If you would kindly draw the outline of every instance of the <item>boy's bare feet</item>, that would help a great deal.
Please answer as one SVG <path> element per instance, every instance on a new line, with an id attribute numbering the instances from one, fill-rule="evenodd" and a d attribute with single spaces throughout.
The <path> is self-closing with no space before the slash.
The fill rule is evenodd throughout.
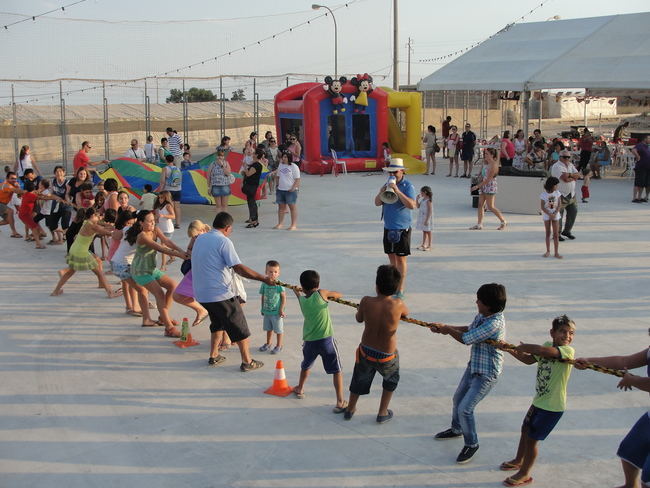
<path id="1" fill-rule="evenodd" d="M 550 251 L 549 253 L 548 251 L 544 253 L 543 256 L 545 258 L 549 257 L 550 255 Z"/>
<path id="2" fill-rule="evenodd" d="M 554 257 L 558 259 L 562 259 L 563 257 L 563 256 L 556 253 L 554 256 Z"/>
<path id="3" fill-rule="evenodd" d="M 117 290 L 108 290 L 107 293 L 107 298 L 112 299 L 117 298 L 122 296 L 122 289 L 120 288 Z"/>

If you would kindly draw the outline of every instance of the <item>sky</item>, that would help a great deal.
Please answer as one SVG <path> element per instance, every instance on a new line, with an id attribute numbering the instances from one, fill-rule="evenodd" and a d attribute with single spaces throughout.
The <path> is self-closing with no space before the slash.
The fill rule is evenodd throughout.
<path id="1" fill-rule="evenodd" d="M 311 10 L 312 0 L 248 0 L 244 2 L 217 0 L 88 0 L 51 14 L 4 28 L 2 26 L 70 4 L 76 0 L 3 0 L 0 4 L 0 62 L 4 78 L 45 80 L 61 78 L 131 79 L 168 73 L 178 76 L 206 77 L 231 74 L 265 76 L 291 73 L 290 82 L 315 81 L 315 75 L 334 75 L 334 25 L 330 16 L 320 17 L 325 10 Z M 557 16 L 566 19 L 638 12 L 648 10 L 648 0 L 574 0 L 570 3 L 559 0 L 466 0 L 459 2 L 444 2 L 432 0 L 399 0 L 399 21 L 400 83 L 407 83 L 407 41 L 412 39 L 411 82 L 415 83 L 450 61 L 421 62 L 458 51 L 486 38 L 511 22 L 538 22 Z M 326 3 L 334 12 L 338 28 L 338 72 L 349 77 L 367 72 L 373 76 L 377 85 L 392 85 L 393 0 L 349 0 L 347 8 L 343 2 Z M 58 104 L 58 83 L 21 83 L 14 83 L 17 103 Z M 63 82 L 67 103 L 102 103 L 101 84 L 85 82 Z M 108 86 L 106 93 L 109 103 L 141 103 L 144 95 L 144 83 Z M 267 99 L 286 85 L 285 77 L 255 79 L 260 98 Z M 170 88 L 181 88 L 180 80 L 158 80 L 158 90 L 151 79 L 148 83 L 151 100 L 163 102 Z M 227 78 L 222 82 L 226 96 L 239 87 L 251 98 L 252 78 Z M 186 88 L 193 86 L 219 91 L 219 80 L 186 80 Z M 0 105 L 9 104 L 11 82 L 0 82 Z M 181 69 L 208 59 L 213 59 L 190 69 Z M 252 43 L 246 50 L 227 54 Z M 255 42 L 275 35 L 274 39 Z M 283 32 L 308 21 L 305 25 Z"/>

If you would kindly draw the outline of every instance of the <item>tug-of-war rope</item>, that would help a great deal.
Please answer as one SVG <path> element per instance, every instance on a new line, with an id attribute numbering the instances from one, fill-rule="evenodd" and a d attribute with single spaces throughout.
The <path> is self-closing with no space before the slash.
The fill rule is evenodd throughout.
<path id="1" fill-rule="evenodd" d="M 591 363 L 586 363 L 581 361 L 581 365 L 588 369 L 602 373 L 612 375 L 619 377 L 623 377 L 626 372 L 616 369 L 608 368 Z M 447 324 L 432 322 L 427 322 L 409 317 L 401 317 L 402 321 L 431 329 L 437 331 L 440 327 Z M 483 342 L 501 350 L 506 351 L 516 350 L 516 345 L 501 341 L 497 341 L 492 339 L 488 339 Z M 328 300 L 334 302 L 354 308 L 358 308 L 360 304 L 340 298 L 328 298 Z M 280 281 L 275 282 L 286 288 L 296 291 L 301 292 L 303 288 Z M 577 360 L 559 358 L 552 358 L 552 360 L 575 365 Z"/>

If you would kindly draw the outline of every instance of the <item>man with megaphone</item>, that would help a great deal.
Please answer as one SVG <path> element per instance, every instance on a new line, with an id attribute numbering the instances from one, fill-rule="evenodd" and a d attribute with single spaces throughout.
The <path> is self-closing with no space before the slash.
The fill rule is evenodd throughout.
<path id="1" fill-rule="evenodd" d="M 382 211 L 384 223 L 384 234 L 383 239 L 384 251 L 388 256 L 390 264 L 396 267 L 401 272 L 401 280 L 398 290 L 394 297 L 404 299 L 404 285 L 407 272 L 407 258 L 410 253 L 411 221 L 411 210 L 416 208 L 416 193 L 413 184 L 405 178 L 405 168 L 402 158 L 392 158 L 388 166 L 382 169 L 389 174 L 388 182 L 380 188 L 374 200 L 375 206 L 383 206 Z"/>

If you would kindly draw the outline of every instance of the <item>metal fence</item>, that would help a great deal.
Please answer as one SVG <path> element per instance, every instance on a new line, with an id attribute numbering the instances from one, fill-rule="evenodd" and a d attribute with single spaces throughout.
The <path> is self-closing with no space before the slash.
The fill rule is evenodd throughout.
<path id="1" fill-rule="evenodd" d="M 195 77 L 176 78 L 171 77 L 136 80 L 77 80 L 71 79 L 46 81 L 0 80 L 0 160 L 5 164 L 13 164 L 22 145 L 29 145 L 38 160 L 59 163 L 68 166 L 84 140 L 92 141 L 94 147 L 90 155 L 93 160 L 114 158 L 123 155 L 130 146 L 130 140 L 135 137 L 143 146 L 148 135 L 152 135 L 157 146 L 165 133 L 165 127 L 173 127 L 191 147 L 191 152 L 194 160 L 213 151 L 223 135 L 231 136 L 234 147 L 244 143 L 251 131 L 274 130 L 273 107 L 272 99 L 277 92 L 291 84 L 309 81 L 323 81 L 323 75 L 237 76 Z M 190 102 L 188 98 L 192 88 L 211 91 L 217 100 L 208 102 Z M 173 90 L 180 96 L 176 103 L 166 103 Z"/>

